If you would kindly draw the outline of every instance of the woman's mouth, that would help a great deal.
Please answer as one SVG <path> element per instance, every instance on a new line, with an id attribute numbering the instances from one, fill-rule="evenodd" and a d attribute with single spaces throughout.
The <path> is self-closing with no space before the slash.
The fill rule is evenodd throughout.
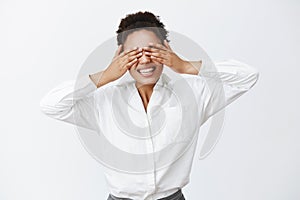
<path id="1" fill-rule="evenodd" d="M 153 75 L 156 68 L 154 65 L 153 67 L 151 67 L 143 69 L 139 69 L 136 71 L 142 75 L 142 76 L 147 77 L 152 76 Z"/>

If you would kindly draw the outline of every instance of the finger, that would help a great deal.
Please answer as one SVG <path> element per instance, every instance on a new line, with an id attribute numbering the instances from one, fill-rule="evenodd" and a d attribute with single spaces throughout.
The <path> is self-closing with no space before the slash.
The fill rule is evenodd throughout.
<path id="1" fill-rule="evenodd" d="M 146 50 L 145 55 L 150 56 L 152 56 L 163 59 L 167 59 L 167 54 L 162 53 L 158 52 L 147 52 Z"/>
<path id="2" fill-rule="evenodd" d="M 122 66 L 123 66 L 129 63 L 135 59 L 137 59 L 142 56 L 143 53 L 141 52 L 137 54 L 133 52 L 132 51 L 132 55 L 130 57 L 128 53 L 127 55 L 122 57 L 120 60 Z"/>
<path id="3" fill-rule="evenodd" d="M 138 59 L 136 58 L 134 59 L 130 62 L 125 64 L 124 66 L 126 69 L 130 69 L 132 66 L 132 65 L 137 63 Z"/>
<path id="4" fill-rule="evenodd" d="M 128 57 L 140 54 L 142 55 L 142 53 L 143 49 L 141 48 L 139 48 L 135 50 L 128 53 L 127 54 Z"/>
<path id="5" fill-rule="evenodd" d="M 156 65 L 165 64 L 163 63 L 162 63 L 154 59 L 152 59 L 152 62 L 156 64 Z"/>
<path id="6" fill-rule="evenodd" d="M 150 59 L 154 61 L 158 62 L 162 64 L 166 64 L 167 63 L 167 59 L 162 58 L 153 56 L 150 56 Z"/>
<path id="7" fill-rule="evenodd" d="M 121 62 L 126 64 L 132 61 L 133 59 L 138 58 L 142 56 L 143 52 L 133 51 L 129 53 L 121 58 Z"/>
<path id="8" fill-rule="evenodd" d="M 164 50 L 168 50 L 166 47 L 161 44 L 157 43 L 151 43 L 150 41 L 149 46 L 152 46 L 159 49 Z"/>
<path id="9" fill-rule="evenodd" d="M 136 68 L 136 66 L 137 66 L 139 62 L 137 60 L 134 62 L 133 63 L 131 66 L 127 67 L 127 70 L 130 70 L 132 68 Z"/>
<path id="10" fill-rule="evenodd" d="M 122 57 L 133 51 L 139 50 L 138 49 L 138 47 L 134 47 L 129 49 L 125 51 L 123 51 L 120 55 L 120 57 Z"/>
<path id="11" fill-rule="evenodd" d="M 143 47 L 144 51 L 145 49 L 145 54 L 146 52 L 150 52 L 153 53 L 151 52 L 160 53 L 166 55 L 169 53 L 165 50 L 160 49 L 153 47 Z"/>

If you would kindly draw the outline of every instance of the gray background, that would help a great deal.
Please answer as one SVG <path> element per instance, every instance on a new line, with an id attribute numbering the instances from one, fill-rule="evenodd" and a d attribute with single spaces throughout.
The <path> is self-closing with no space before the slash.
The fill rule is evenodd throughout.
<path id="1" fill-rule="evenodd" d="M 300 182 L 299 132 L 299 93 L 300 89 L 298 60 L 300 47 L 299 36 L 300 2 L 295 0 L 282 1 L 266 0 L 262 1 L 254 0 L 239 1 L 235 0 L 176 1 L 76 1 L 72 0 L 48 1 L 15 1 L 1 0 L 0 5 L 0 21 L 1 25 L 0 40 L 1 65 L 0 78 L 1 101 L 0 108 L 0 200 L 51 200 L 79 200 L 86 199 L 93 200 L 106 199 L 108 195 L 101 166 L 85 150 L 76 134 L 73 126 L 48 118 L 40 112 L 39 101 L 46 92 L 64 80 L 75 79 L 79 69 L 86 58 L 97 46 L 114 35 L 121 18 L 127 14 L 141 10 L 149 10 L 160 16 L 168 29 L 184 34 L 195 41 L 204 48 L 213 61 L 232 58 L 254 66 L 260 71 L 260 79 L 255 87 L 240 98 L 226 109 L 226 117 L 222 136 L 213 152 L 203 160 L 195 159 L 191 176 L 191 182 L 183 190 L 187 200 L 241 200 L 279 200 L 283 199 L 296 200 L 300 198 L 299 186 Z M 208 127 L 209 121 L 203 128 Z"/>

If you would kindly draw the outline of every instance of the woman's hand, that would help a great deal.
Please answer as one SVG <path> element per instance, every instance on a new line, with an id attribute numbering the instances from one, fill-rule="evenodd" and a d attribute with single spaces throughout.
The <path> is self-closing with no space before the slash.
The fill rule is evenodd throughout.
<path id="1" fill-rule="evenodd" d="M 136 67 L 138 63 L 138 58 L 143 55 L 142 54 L 142 49 L 137 47 L 130 49 L 127 50 L 120 53 L 122 49 L 122 44 L 121 44 L 116 51 L 111 63 L 104 71 L 103 77 L 110 82 L 116 80 L 123 76 L 126 72 L 128 70 L 132 67 Z"/>
<path id="2" fill-rule="evenodd" d="M 165 39 L 164 41 L 164 45 L 160 44 L 155 44 L 151 43 L 150 42 L 148 47 L 143 47 L 143 48 L 145 51 L 145 55 L 150 56 L 150 57 L 154 62 L 158 62 L 165 65 L 169 67 L 173 70 L 178 73 L 184 73 L 188 70 L 186 69 L 188 66 L 188 62 L 183 60 L 178 56 L 176 54 L 171 48 L 167 41 Z"/>

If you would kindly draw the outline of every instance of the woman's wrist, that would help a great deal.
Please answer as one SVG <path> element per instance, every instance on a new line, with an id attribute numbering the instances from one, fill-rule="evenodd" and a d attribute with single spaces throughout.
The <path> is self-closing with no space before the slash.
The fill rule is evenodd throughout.
<path id="1" fill-rule="evenodd" d="M 107 71 L 104 70 L 93 74 L 91 74 L 89 75 L 91 79 L 97 87 L 98 88 L 110 82 L 111 81 L 108 81 L 107 77 L 105 72 Z"/>
<path id="2" fill-rule="evenodd" d="M 202 60 L 198 61 L 184 61 L 183 68 L 184 68 L 183 73 L 187 74 L 198 75 L 200 69 L 202 64 Z"/>

